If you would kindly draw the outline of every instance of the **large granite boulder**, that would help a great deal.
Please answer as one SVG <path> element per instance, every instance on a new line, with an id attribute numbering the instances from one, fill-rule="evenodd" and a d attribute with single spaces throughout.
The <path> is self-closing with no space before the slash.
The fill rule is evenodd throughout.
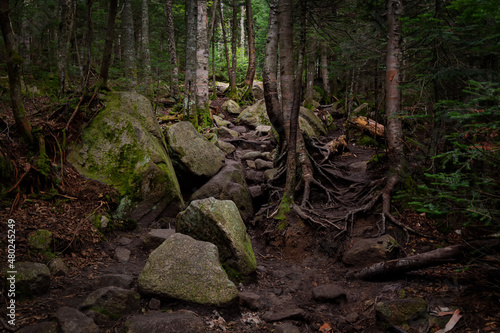
<path id="1" fill-rule="evenodd" d="M 129 92 L 111 93 L 106 96 L 106 105 L 84 131 L 79 142 L 70 147 L 71 151 L 67 160 L 83 175 L 88 178 L 109 184 L 116 188 L 122 196 L 121 202 L 117 212 L 117 218 L 131 218 L 143 225 L 147 225 L 152 221 L 160 216 L 175 216 L 184 206 L 177 178 L 166 149 L 166 144 L 150 103 L 148 99 L 136 93 Z"/>
<path id="2" fill-rule="evenodd" d="M 256 261 L 249 236 L 247 233 L 245 225 L 235 204 L 229 200 L 218 200 L 212 197 L 204 199 L 192 201 L 186 210 L 178 214 L 176 222 L 176 231 L 187 234 L 198 240 L 210 242 L 214 244 L 218 247 L 221 261 L 228 272 L 232 277 L 237 277 L 241 274 L 246 275 L 253 273 L 256 268 Z"/>
<path id="3" fill-rule="evenodd" d="M 222 168 L 225 157 L 225 153 L 213 143 L 209 141 L 196 131 L 193 125 L 190 122 L 184 121 L 175 124 L 169 127 L 166 133 L 169 145 L 169 150 L 171 154 L 174 165 L 177 171 L 184 176 L 191 175 L 191 176 L 208 178 L 213 176 Z"/>
<path id="4" fill-rule="evenodd" d="M 230 200 L 235 203 L 244 221 L 249 221 L 253 216 L 254 211 L 253 210 L 252 199 L 246 183 L 243 170 L 243 166 L 239 162 L 228 160 L 226 165 L 221 170 L 218 174 L 213 177 L 191 196 L 190 201 L 213 197 L 220 200 Z"/>
<path id="5" fill-rule="evenodd" d="M 138 284 L 142 293 L 161 298 L 173 298 L 201 304 L 210 304 L 218 306 L 229 304 L 238 297 L 238 291 L 235 285 L 228 278 L 220 263 L 217 247 L 213 243 L 198 241 L 189 236 L 176 233 L 164 241 L 160 246 L 151 253 L 138 279 Z"/>

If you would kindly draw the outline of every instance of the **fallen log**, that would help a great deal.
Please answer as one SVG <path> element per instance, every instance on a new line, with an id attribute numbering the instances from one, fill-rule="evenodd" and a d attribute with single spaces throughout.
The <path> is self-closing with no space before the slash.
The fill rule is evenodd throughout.
<path id="1" fill-rule="evenodd" d="M 353 118 L 349 119 L 349 122 L 359 129 L 367 131 L 374 135 L 383 137 L 384 135 L 385 129 L 384 125 L 378 123 L 374 120 L 367 118 L 363 116 Z"/>
<path id="2" fill-rule="evenodd" d="M 392 278 L 396 277 L 400 274 L 419 269 L 426 268 L 456 261 L 468 250 L 477 249 L 483 247 L 500 246 L 500 239 L 493 240 L 487 240 L 473 241 L 468 243 L 450 246 L 404 258 L 396 259 L 378 263 L 347 274 L 347 277 L 365 280 L 371 280 L 385 278 Z"/>

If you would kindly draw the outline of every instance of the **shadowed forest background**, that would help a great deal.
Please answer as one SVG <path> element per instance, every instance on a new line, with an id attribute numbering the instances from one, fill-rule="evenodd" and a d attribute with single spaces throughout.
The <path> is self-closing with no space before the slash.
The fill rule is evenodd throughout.
<path id="1" fill-rule="evenodd" d="M 85 134 L 118 92 L 134 92 L 148 99 L 161 130 L 159 138 L 172 160 L 179 201 L 151 205 L 165 210 L 155 217 L 173 218 L 193 199 L 192 195 L 214 175 L 189 175 L 172 155 L 174 140 L 166 133 L 178 123 L 190 122 L 198 134 L 215 143 L 220 139 L 237 147 L 226 158 L 239 161 L 249 147 L 269 156 L 270 168 L 276 171 L 268 179 L 251 180 L 253 166 L 246 165 L 245 178 L 252 195 L 253 214 L 242 215 L 256 249 L 274 247 L 299 258 L 289 245 L 301 238 L 306 257 L 315 245 L 330 257 L 339 258 L 349 247 L 356 223 L 369 223 L 370 239 L 391 233 L 403 248 L 396 268 L 374 266 L 349 272 L 350 278 L 369 279 L 451 262 L 458 265 L 438 273 L 446 280 L 455 272 L 464 280 L 485 283 L 491 298 L 499 297 L 500 169 L 500 8 L 495 0 L 389 0 L 385 1 L 327 0 L 160 0 L 0 0 L 0 203 L 2 220 L 19 217 L 17 260 L 48 262 L 54 255 L 83 270 L 102 255 L 92 247 L 124 232 L 153 228 L 148 214 L 131 207 L 129 216 L 113 215 L 126 205 L 123 197 L 137 203 L 146 196 L 143 185 L 139 194 L 132 192 L 143 179 L 110 177 L 108 182 L 98 174 L 113 174 L 112 168 L 94 170 L 95 178 L 81 174 L 66 158 L 89 138 Z M 257 105 L 264 99 L 266 120 L 265 143 L 260 136 L 261 127 L 240 120 L 224 106 L 230 100 L 243 110 Z M 28 234 L 40 228 L 53 231 L 52 254 L 37 252 L 27 245 Z M 486 313 L 484 319 L 469 319 L 458 329 L 494 331 L 499 323 Z M 306 131 L 307 109 L 319 120 L 321 131 Z M 87 216 L 109 216 L 113 229 L 104 230 Z M 445 248 L 450 253 L 437 252 L 439 257 L 418 257 L 416 267 L 403 259 Z M 357 319 L 344 325 L 343 331 L 360 331 L 369 324 Z M 136 162 L 131 152 L 143 148 L 131 147 L 121 159 Z M 314 326 L 308 318 L 306 327 L 311 331 L 334 332 Z M 60 220 L 47 223 L 45 208 Z M 8 239 L 0 240 L 3 259 Z M 256 131 L 256 136 L 242 136 L 241 131 Z M 225 126 L 235 131 L 219 132 Z"/>

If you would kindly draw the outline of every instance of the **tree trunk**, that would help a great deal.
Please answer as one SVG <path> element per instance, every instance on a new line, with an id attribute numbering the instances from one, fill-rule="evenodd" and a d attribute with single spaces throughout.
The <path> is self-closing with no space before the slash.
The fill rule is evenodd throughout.
<path id="1" fill-rule="evenodd" d="M 280 103 L 278 96 L 277 73 L 278 41 L 278 0 L 270 0 L 269 5 L 270 5 L 269 20 L 264 62 L 263 75 L 264 98 L 265 100 L 267 113 L 272 124 L 278 133 L 280 143 L 279 148 L 280 150 L 285 139 L 284 125 L 283 116 Z"/>
<path id="2" fill-rule="evenodd" d="M 308 53 L 307 77 L 305 96 L 304 106 L 312 110 L 313 108 L 313 99 L 314 85 L 314 81 L 316 66 L 316 39 L 314 35 L 309 38 L 310 41 Z"/>
<path id="3" fill-rule="evenodd" d="M 207 37 L 207 0 L 197 0 L 197 25 L 196 30 L 197 34 L 196 65 L 196 101 L 197 113 L 200 118 L 205 121 L 206 112 L 209 112 L 208 106 L 209 88 L 208 82 L 209 80 L 209 74 L 208 67 L 209 53 Z"/>
<path id="4" fill-rule="evenodd" d="M 197 129 L 198 126 L 198 122 L 196 110 L 196 71 L 197 67 L 196 62 L 197 40 L 197 31 L 196 27 L 197 23 L 197 11 L 196 4 L 197 0 L 190 0 L 186 2 L 186 14 L 187 18 L 186 25 L 186 58 L 185 81 L 184 110 L 183 109 L 184 120 L 190 120 Z"/>
<path id="5" fill-rule="evenodd" d="M 169 54 L 171 70 L 170 80 L 171 88 L 170 86 L 172 96 L 175 97 L 179 95 L 179 83 L 178 76 L 179 70 L 177 62 L 177 57 L 175 41 L 175 30 L 173 14 L 172 5 L 173 0 L 166 0 L 166 8 L 167 30 L 167 38 Z"/>
<path id="6" fill-rule="evenodd" d="M 219 4 L 219 14 L 223 39 L 224 48 L 224 52 L 226 60 L 226 64 L 229 80 L 231 77 L 231 70 L 229 52 L 225 27 L 225 25 L 223 17 L 222 5 L 222 1 L 220 1 Z"/>
<path id="7" fill-rule="evenodd" d="M 331 90 L 329 82 L 328 59 L 328 52 L 327 43 L 323 41 L 321 44 L 321 54 L 320 58 L 321 66 L 321 76 L 323 85 L 323 89 L 325 93 L 325 97 L 324 104 L 329 104 L 331 103 L 331 99 L 330 97 L 332 93 Z"/>
<path id="8" fill-rule="evenodd" d="M 251 0 L 245 0 L 247 20 L 248 46 L 248 65 L 247 72 L 245 80 L 245 84 L 246 90 L 244 94 L 244 99 L 253 100 L 253 81 L 255 76 L 256 66 L 255 41 L 255 35 L 253 18 L 253 14 Z"/>
<path id="9" fill-rule="evenodd" d="M 33 145 L 34 143 L 30 124 L 27 118 L 26 118 L 24 105 L 22 100 L 21 87 L 21 69 L 22 59 L 17 51 L 16 38 L 11 23 L 9 12 L 9 0 L 0 0 L 0 26 L 2 33 L 6 50 L 7 60 L 6 58 L 9 82 L 11 105 L 15 122 L 23 138 L 28 144 Z"/>
<path id="10" fill-rule="evenodd" d="M 58 13 L 59 23 L 57 33 L 57 42 L 58 46 L 57 51 L 57 70 L 59 82 L 59 97 L 62 97 L 65 92 L 66 86 L 66 73 L 67 51 L 67 38 L 68 34 L 67 29 L 67 21 L 69 8 L 67 0 L 59 0 L 58 5 Z"/>
<path id="11" fill-rule="evenodd" d="M 240 8 L 241 13 L 240 14 L 240 48 L 242 51 L 243 52 L 245 44 L 245 23 L 244 25 L 245 17 L 245 8 L 246 7 L 242 6 Z M 246 3 L 247 0 L 245 0 Z"/>
<path id="12" fill-rule="evenodd" d="M 149 11 L 148 0 L 142 0 L 141 13 L 142 19 L 141 21 L 142 25 L 141 44 L 142 58 L 143 82 L 146 89 L 147 95 L 150 95 L 152 87 L 151 78 L 151 62 L 150 58 L 149 35 Z"/>
<path id="13" fill-rule="evenodd" d="M 103 89 L 107 89 L 107 84 L 109 73 L 113 48 L 113 44 L 115 36 L 115 23 L 117 11 L 118 0 L 110 0 L 107 26 L 106 37 L 103 54 L 103 57 L 100 70 L 100 87 Z"/>
<path id="14" fill-rule="evenodd" d="M 86 52 L 87 50 L 86 57 L 85 68 L 83 80 L 83 87 L 84 91 L 87 89 L 90 77 L 92 66 L 92 57 L 93 35 L 93 28 L 92 11 L 94 0 L 87 0 L 87 4 L 86 8 L 87 12 L 87 27 L 85 45 L 86 43 Z"/>
<path id="15" fill-rule="evenodd" d="M 230 88 L 229 97 L 232 98 L 236 97 L 236 82 L 237 60 L 237 32 L 238 22 L 237 24 L 238 16 L 238 5 L 237 0 L 233 0 L 232 5 L 233 3 L 232 19 L 231 26 L 232 30 L 231 45 L 232 60 L 230 76 L 229 78 L 230 84 Z"/>
<path id="16" fill-rule="evenodd" d="M 123 55 L 125 75 L 127 80 L 127 88 L 134 91 L 137 84 L 137 76 L 136 61 L 135 52 L 134 25 L 132 13 L 132 7 L 131 0 L 124 0 L 124 4 L 122 20 L 123 40 Z"/>
<path id="17" fill-rule="evenodd" d="M 296 181 L 296 155 L 297 133 L 296 129 L 297 125 L 293 123 L 292 114 L 294 103 L 294 82 L 295 84 L 294 71 L 293 42 L 293 16 L 292 18 L 293 5 L 291 0 L 279 0 L 279 41 L 281 73 L 282 107 L 285 134 L 287 142 L 287 172 L 284 196 L 293 201 L 294 192 Z"/>
<path id="18" fill-rule="evenodd" d="M 214 34 L 216 23 L 216 16 L 218 5 L 218 0 L 214 0 L 211 7 L 209 24 L 208 25 L 208 37 L 207 39 L 209 43 L 211 42 Z"/>

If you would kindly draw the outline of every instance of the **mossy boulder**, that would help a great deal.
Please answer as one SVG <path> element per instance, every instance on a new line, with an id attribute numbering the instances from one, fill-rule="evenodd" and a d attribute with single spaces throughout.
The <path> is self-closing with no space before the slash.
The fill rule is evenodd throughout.
<path id="1" fill-rule="evenodd" d="M 40 229 L 31 233 L 28 237 L 28 244 L 29 244 L 31 248 L 40 251 L 50 251 L 50 246 L 52 242 L 53 235 L 51 231 L 42 229 Z"/>
<path id="2" fill-rule="evenodd" d="M 407 325 L 413 326 L 412 324 L 423 318 L 425 316 L 427 309 L 427 302 L 421 298 L 410 298 L 406 299 L 401 299 L 385 301 L 382 301 L 375 304 L 375 310 L 378 323 L 382 328 L 393 326 L 406 324 Z"/>
<path id="3" fill-rule="evenodd" d="M 235 203 L 244 221 L 248 221 L 253 217 L 254 213 L 252 199 L 245 180 L 242 164 L 239 162 L 228 160 L 227 165 L 222 168 L 220 172 L 213 177 L 192 195 L 190 201 L 213 197 L 220 200 L 230 200 Z"/>
<path id="4" fill-rule="evenodd" d="M 138 283 L 141 293 L 161 298 L 172 298 L 202 304 L 209 304 L 219 306 L 227 305 L 238 297 L 238 291 L 234 283 L 229 280 L 219 261 L 219 254 L 216 246 L 208 242 L 198 241 L 187 235 L 176 233 L 168 238 L 156 249 L 150 255 L 138 279 Z"/>
<path id="5" fill-rule="evenodd" d="M 125 315 L 140 309 L 140 296 L 137 292 L 112 286 L 101 288 L 91 293 L 80 306 L 80 310 L 85 312 L 91 310 L 98 312 L 105 315 L 114 320 L 118 319 Z"/>
<path id="6" fill-rule="evenodd" d="M 230 270 L 230 275 L 235 278 L 242 274 L 248 275 L 254 272 L 256 268 L 256 261 L 248 233 L 244 223 L 236 206 L 233 201 L 227 200 L 218 200 L 212 197 L 204 199 L 192 201 L 184 211 L 178 214 L 176 222 L 176 231 L 187 234 L 198 240 L 211 242 L 217 246 L 219 251 L 221 261 L 226 269 Z"/>
<path id="7" fill-rule="evenodd" d="M 223 110 L 230 114 L 234 115 L 238 115 L 242 112 L 241 108 L 238 103 L 233 100 L 226 100 L 222 105 Z"/>
<path id="8" fill-rule="evenodd" d="M 16 296 L 20 298 L 30 298 L 36 296 L 42 295 L 49 291 L 50 283 L 50 269 L 45 265 L 40 263 L 28 262 L 15 262 L 15 271 L 18 271 L 15 275 L 15 284 Z M 12 280 L 12 274 L 6 272 L 6 286 L 9 290 Z"/>
<path id="9" fill-rule="evenodd" d="M 304 119 L 311 126 L 314 131 L 315 136 L 318 137 L 316 136 L 326 135 L 326 131 L 323 123 L 315 113 L 309 109 L 304 107 L 300 107 L 300 118 Z M 301 129 L 304 130 L 302 122 L 301 123 Z"/>
<path id="10" fill-rule="evenodd" d="M 144 226 L 161 215 L 173 216 L 184 207 L 179 185 L 170 158 L 167 153 L 166 144 L 160 128 L 155 118 L 151 103 L 144 96 L 130 92 L 119 92 L 106 95 L 106 106 L 95 118 L 84 131 L 81 137 L 81 142 L 75 144 L 70 147 L 71 151 L 67 160 L 85 177 L 111 185 L 117 189 L 122 197 L 120 205 L 116 213 L 116 218 L 121 219 L 132 218 Z"/>
<path id="11" fill-rule="evenodd" d="M 201 177 L 206 178 L 211 177 L 217 173 L 222 167 L 225 159 L 225 153 L 221 150 L 213 143 L 209 141 L 196 131 L 192 123 L 185 121 L 174 124 L 169 127 L 166 133 L 169 145 L 169 151 L 176 170 L 182 177 L 189 176 Z"/>

